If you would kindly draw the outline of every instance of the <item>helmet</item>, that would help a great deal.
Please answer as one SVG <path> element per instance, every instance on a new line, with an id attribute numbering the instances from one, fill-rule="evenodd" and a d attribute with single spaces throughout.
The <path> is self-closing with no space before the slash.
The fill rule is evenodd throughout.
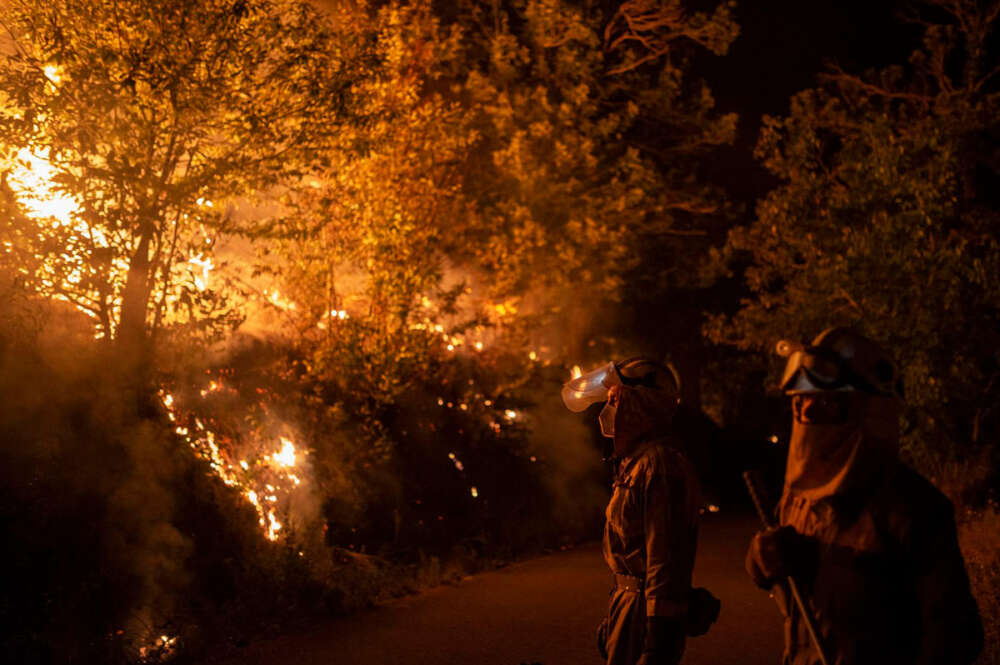
<path id="1" fill-rule="evenodd" d="M 871 340 L 848 328 L 838 327 L 827 329 L 815 338 L 811 344 L 804 347 L 785 340 L 779 342 L 776 349 L 778 354 L 788 358 L 779 389 L 790 395 L 824 391 L 857 391 L 884 396 L 901 395 L 901 382 L 894 364 L 881 347 Z"/>
<path id="2" fill-rule="evenodd" d="M 607 363 L 592 370 L 564 384 L 561 394 L 565 404 L 571 411 L 578 412 L 582 411 L 592 404 L 607 401 L 610 388 L 616 385 L 635 387 L 640 386 L 663 392 L 666 399 L 676 404 L 679 400 L 680 390 L 680 380 L 676 371 L 671 365 L 662 363 L 643 357 L 634 357 L 627 360 Z"/>

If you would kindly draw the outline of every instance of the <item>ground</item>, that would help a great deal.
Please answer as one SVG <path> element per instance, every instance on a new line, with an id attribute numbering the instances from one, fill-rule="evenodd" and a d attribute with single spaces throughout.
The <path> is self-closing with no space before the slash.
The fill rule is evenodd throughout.
<path id="1" fill-rule="evenodd" d="M 469 577 L 456 584 L 400 599 L 348 618 L 325 620 L 293 634 L 248 645 L 239 656 L 225 665 L 330 665 L 334 664 L 413 665 L 519 665 L 526 662 L 547 665 L 600 665 L 594 630 L 604 614 L 609 588 L 609 574 L 596 543 L 507 566 L 498 570 Z M 690 641 L 683 665 L 771 665 L 781 661 L 781 619 L 773 600 L 752 585 L 742 568 L 746 546 L 757 525 L 751 517 L 723 514 L 706 516 L 700 540 L 694 584 L 707 587 L 723 601 L 719 623 L 705 636 Z"/>

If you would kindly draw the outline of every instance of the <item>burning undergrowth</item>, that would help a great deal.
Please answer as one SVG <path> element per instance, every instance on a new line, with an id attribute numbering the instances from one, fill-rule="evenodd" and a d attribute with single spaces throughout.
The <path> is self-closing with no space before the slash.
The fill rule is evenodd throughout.
<path id="1" fill-rule="evenodd" d="M 66 334 L 56 317 L 39 315 L 35 325 L 0 330 L 0 426 L 6 434 L 0 452 L 0 521 L 5 543 L 4 564 L 16 572 L 0 594 L 0 649 L 11 662 L 150 662 L 175 654 L 185 646 L 235 633 L 266 611 L 294 606 L 319 588 L 296 551 L 274 546 L 263 537 L 257 512 L 238 486 L 223 483 L 196 447 L 180 445 L 186 439 L 170 423 L 154 396 L 137 390 L 110 347 Z M 297 504 L 288 496 L 274 514 L 292 514 Z M 247 477 L 266 485 L 270 478 L 263 470 Z"/>
<path id="2" fill-rule="evenodd" d="M 193 352 L 182 362 L 163 363 L 154 385 L 139 389 L 111 343 L 98 340 L 71 315 L 34 303 L 34 318 L 20 310 L 0 319 L 0 424 L 8 434 L 0 453 L 0 526 L 8 543 L 5 563 L 20 574 L 0 596 L 0 648 L 19 662 L 155 662 L 222 646 L 233 649 L 277 619 L 318 612 L 343 612 L 542 548 L 559 547 L 596 533 L 591 528 L 600 515 L 599 455 L 580 423 L 551 417 L 563 410 L 538 399 L 565 378 L 563 368 L 522 354 L 489 349 L 455 353 L 439 333 L 404 384 L 382 392 L 371 382 L 371 356 L 337 357 L 337 373 L 321 373 L 308 349 L 278 340 L 236 336 L 223 352 Z"/>

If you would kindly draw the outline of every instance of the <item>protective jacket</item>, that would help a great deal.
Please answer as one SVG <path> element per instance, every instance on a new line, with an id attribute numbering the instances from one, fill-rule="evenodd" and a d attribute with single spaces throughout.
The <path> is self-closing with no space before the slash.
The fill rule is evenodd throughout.
<path id="1" fill-rule="evenodd" d="M 627 457 L 619 462 L 612 496 L 607 508 L 603 549 L 604 557 L 617 581 L 611 596 L 608 617 L 600 628 L 598 638 L 609 665 L 633 665 L 642 654 L 648 617 L 665 617 L 683 622 L 686 618 L 697 539 L 700 492 L 696 475 L 679 442 L 666 436 L 640 443 Z"/>
<path id="2" fill-rule="evenodd" d="M 806 537 L 807 547 L 800 554 L 794 570 L 802 595 L 815 618 L 820 637 L 832 665 L 965 665 L 972 663 L 982 646 L 982 628 L 958 545 L 952 506 L 948 499 L 922 477 L 897 461 L 886 469 L 882 481 L 865 493 L 836 494 L 816 501 L 787 488 L 778 507 L 779 524 L 790 526 Z M 818 665 L 819 661 L 800 614 L 782 581 L 773 588 L 786 616 L 784 665 Z M 757 580 L 764 587 L 774 580 Z"/>

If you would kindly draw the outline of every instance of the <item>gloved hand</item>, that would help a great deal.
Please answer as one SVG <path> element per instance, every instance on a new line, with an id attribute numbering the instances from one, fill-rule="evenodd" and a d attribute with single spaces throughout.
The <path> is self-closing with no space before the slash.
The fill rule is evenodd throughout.
<path id="1" fill-rule="evenodd" d="M 688 612 L 685 627 L 687 636 L 695 637 L 704 635 L 717 620 L 721 609 L 721 601 L 704 587 L 691 588 L 688 597 Z"/>
<path id="2" fill-rule="evenodd" d="M 685 646 L 685 635 L 684 620 L 666 617 L 653 616 L 647 618 L 646 633 L 643 653 L 635 665 L 676 665 L 680 662 Z"/>
<path id="3" fill-rule="evenodd" d="M 789 526 L 769 527 L 757 533 L 752 540 L 746 557 L 746 569 L 753 581 L 761 588 L 770 588 L 779 580 L 789 576 L 799 576 L 812 567 L 816 557 L 815 542 Z"/>

